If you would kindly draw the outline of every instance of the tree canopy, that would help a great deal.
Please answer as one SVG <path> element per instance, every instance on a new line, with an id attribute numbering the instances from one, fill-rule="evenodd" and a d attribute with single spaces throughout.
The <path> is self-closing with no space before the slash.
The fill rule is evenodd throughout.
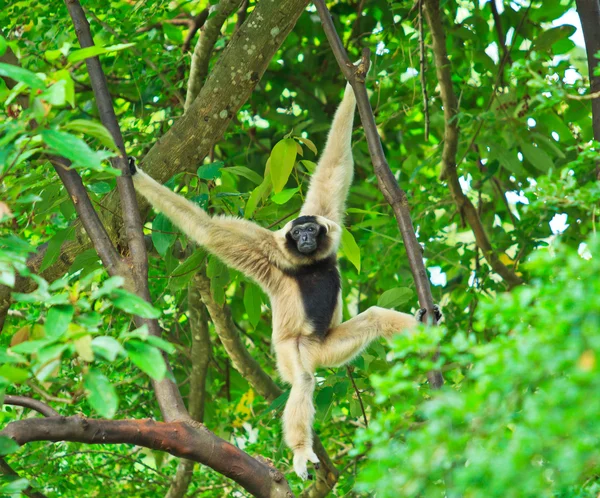
<path id="1" fill-rule="evenodd" d="M 312 483 L 301 483 L 291 471 L 291 452 L 282 444 L 279 418 L 289 392 L 274 370 L 269 300 L 257 285 L 190 242 L 161 214 L 133 195 L 122 152 L 135 157 L 147 173 L 213 214 L 234 215 L 276 230 L 297 215 L 346 81 L 322 26 L 323 13 L 305 0 L 92 1 L 20 0 L 0 9 L 0 398 L 0 495 L 17 496 L 244 496 L 597 496 L 599 492 L 598 357 L 600 349 L 600 242 L 596 234 L 600 207 L 600 69 L 600 6 L 597 0 L 446 0 L 325 2 L 344 49 L 353 61 L 369 48 L 371 69 L 365 83 L 392 182 L 405 192 L 433 300 L 444 308 L 444 323 L 373 345 L 347 367 L 317 372 L 316 415 L 317 452 L 323 464 Z M 348 202 L 340 259 L 345 320 L 374 305 L 412 313 L 420 308 L 423 289 L 411 271 L 404 229 L 401 235 L 377 161 L 372 160 L 364 128 L 357 113 L 353 138 L 355 176 Z M 439 390 L 427 380 L 440 371 L 445 383 Z"/>

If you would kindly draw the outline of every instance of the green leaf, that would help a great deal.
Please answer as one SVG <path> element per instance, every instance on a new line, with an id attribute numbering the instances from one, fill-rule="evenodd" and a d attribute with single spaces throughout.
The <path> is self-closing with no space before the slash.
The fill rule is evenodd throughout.
<path id="1" fill-rule="evenodd" d="M 296 142 L 290 138 L 279 141 L 273 148 L 270 157 L 270 162 L 271 166 L 270 171 L 271 176 L 275 193 L 281 192 L 285 186 L 292 171 L 294 166 L 297 154 Z"/>
<path id="2" fill-rule="evenodd" d="M 8 46 L 6 39 L 0 35 L 0 56 L 4 55 Z"/>
<path id="3" fill-rule="evenodd" d="M 11 438 L 4 436 L 0 436 L 0 455 L 7 455 L 14 452 L 18 450 L 19 444 Z"/>
<path id="4" fill-rule="evenodd" d="M 102 283 L 101 287 L 96 290 L 92 293 L 90 297 L 94 300 L 99 298 L 110 294 L 116 289 L 120 288 L 124 283 L 124 278 L 119 276 L 114 276 L 107 279 Z"/>
<path id="5" fill-rule="evenodd" d="M 413 292 L 410 288 L 404 287 L 399 287 L 397 288 L 393 288 L 386 291 L 379 297 L 377 305 L 384 308 L 394 308 L 405 304 L 412 298 Z"/>
<path id="6" fill-rule="evenodd" d="M 55 306 L 49 309 L 46 319 L 46 321 L 44 325 L 47 337 L 57 339 L 61 337 L 66 331 L 74 316 L 74 307 L 71 305 L 65 305 L 61 306 Z"/>
<path id="7" fill-rule="evenodd" d="M 294 188 L 290 189 L 286 189 L 276 194 L 272 195 L 271 199 L 274 203 L 282 205 L 288 202 L 294 195 L 294 194 L 298 192 L 299 188 Z"/>
<path id="8" fill-rule="evenodd" d="M 67 83 L 63 80 L 59 80 L 44 91 L 39 95 L 39 98 L 45 101 L 49 104 L 56 106 L 61 106 L 65 104 L 66 100 L 66 87 Z"/>
<path id="9" fill-rule="evenodd" d="M 85 142 L 77 137 L 68 133 L 50 129 L 41 131 L 41 135 L 45 143 L 56 153 L 70 160 L 74 164 L 100 171 L 107 168 L 102 168 L 102 161 L 112 155 L 105 151 L 96 152 L 91 150 Z"/>
<path id="10" fill-rule="evenodd" d="M 361 260 L 361 253 L 360 248 L 357 244 L 352 234 L 345 228 L 343 228 L 341 240 L 341 248 L 345 255 L 356 268 L 360 274 Z"/>
<path id="11" fill-rule="evenodd" d="M 540 148 L 528 143 L 522 142 L 520 146 L 524 156 L 535 168 L 545 173 L 549 171 L 554 165 L 552 159 L 545 151 Z"/>
<path id="12" fill-rule="evenodd" d="M 265 172 L 265 177 L 263 182 L 257 187 L 253 190 L 246 204 L 244 214 L 244 218 L 248 219 L 252 218 L 258 206 L 259 202 L 267 198 L 269 194 L 272 189 L 272 183 L 270 175 Z"/>
<path id="13" fill-rule="evenodd" d="M 224 165 L 224 161 L 217 161 L 207 165 L 203 165 L 198 168 L 197 173 L 198 177 L 205 180 L 213 180 L 221 177 L 221 169 Z"/>
<path id="14" fill-rule="evenodd" d="M 91 344 L 94 354 L 101 356 L 110 362 L 114 362 L 119 354 L 124 353 L 124 349 L 118 341 L 112 337 L 108 336 L 98 336 L 93 339 Z"/>
<path id="15" fill-rule="evenodd" d="M 487 141 L 487 143 L 481 145 L 484 146 L 486 145 L 490 147 L 489 160 L 497 159 L 501 166 L 502 166 L 511 173 L 522 176 L 526 175 L 526 171 L 517 156 L 516 151 L 509 151 L 503 146 L 495 142 Z"/>
<path id="16" fill-rule="evenodd" d="M 49 75 L 50 79 L 57 81 L 64 81 L 65 100 L 73 107 L 75 106 L 75 91 L 74 82 L 69 71 L 65 69 L 54 72 Z"/>
<path id="17" fill-rule="evenodd" d="M 566 156 L 561 149 L 558 149 L 557 142 L 550 138 L 538 132 L 533 132 L 532 137 L 539 143 L 543 143 L 547 149 L 551 150 L 554 155 L 562 159 L 566 159 Z"/>
<path id="18" fill-rule="evenodd" d="M 95 121 L 82 119 L 76 119 L 71 121 L 70 121 L 63 126 L 63 129 L 79 132 L 96 138 L 102 145 L 112 150 L 116 153 L 120 153 L 110 133 L 101 123 Z"/>
<path id="19" fill-rule="evenodd" d="M 538 51 L 544 51 L 550 49 L 552 45 L 558 41 L 573 35 L 577 30 L 574 26 L 565 24 L 560 26 L 544 30 L 542 30 L 535 40 L 532 48 Z"/>
<path id="20" fill-rule="evenodd" d="M 245 309 L 248 315 L 249 321 L 255 329 L 260 320 L 261 315 L 262 297 L 260 289 L 254 284 L 250 283 L 246 283 L 243 300 Z"/>
<path id="21" fill-rule="evenodd" d="M 139 316 L 143 318 L 157 318 L 161 316 L 161 311 L 156 309 L 149 303 L 140 297 L 123 289 L 114 289 L 113 294 L 117 296 L 111 300 L 114 306 L 128 313 Z"/>
<path id="22" fill-rule="evenodd" d="M 132 340 L 125 343 L 125 348 L 131 361 L 141 370 L 155 380 L 162 380 L 165 376 L 167 372 L 165 361 L 159 349 L 147 343 L 137 340 Z"/>
<path id="23" fill-rule="evenodd" d="M 317 165 L 315 162 L 303 159 L 300 162 L 306 169 L 309 173 L 313 174 L 316 169 Z"/>
<path id="24" fill-rule="evenodd" d="M 262 183 L 264 179 L 259 174 L 245 166 L 234 166 L 223 169 L 223 171 L 230 173 L 234 175 L 243 177 L 249 180 L 258 185 Z"/>
<path id="25" fill-rule="evenodd" d="M 96 369 L 91 369 L 84 377 L 84 387 L 86 391 L 86 396 L 90 405 L 100 416 L 108 418 L 113 418 L 117 412 L 118 404 L 118 397 L 115 389 L 106 376 Z"/>
<path id="26" fill-rule="evenodd" d="M 202 249 L 196 249 L 195 252 L 173 270 L 169 276 L 169 287 L 174 291 L 182 289 L 188 284 L 200 267 L 201 267 L 206 256 L 206 252 Z"/>
<path id="27" fill-rule="evenodd" d="M 175 241 L 177 237 L 172 223 L 164 214 L 160 213 L 155 218 L 152 225 L 152 232 L 151 236 L 153 244 L 157 251 L 161 256 L 165 256 L 169 248 Z"/>
<path id="28" fill-rule="evenodd" d="M 58 259 L 61 253 L 62 244 L 67 240 L 72 240 L 74 233 L 74 229 L 70 227 L 55 232 L 53 237 L 49 240 L 39 272 L 42 272 L 54 264 Z"/>
<path id="29" fill-rule="evenodd" d="M 22 492 L 26 490 L 29 486 L 29 481 L 25 478 L 21 478 L 15 477 L 13 481 L 11 477 L 6 477 L 6 475 L 2 481 L 9 481 L 0 488 L 0 496 L 13 496 L 17 494 L 22 495 L 21 491 Z M 29 495 L 33 496 L 32 494 Z"/>
<path id="30" fill-rule="evenodd" d="M 91 57 L 95 57 L 106 53 L 120 51 L 126 49 L 130 47 L 135 46 L 135 43 L 127 43 L 125 44 L 119 44 L 107 47 L 96 46 L 88 47 L 76 50 L 68 55 L 67 59 L 69 63 L 73 64 L 74 63 Z"/>
<path id="31" fill-rule="evenodd" d="M 181 45 L 184 41 L 182 29 L 179 27 L 166 22 L 162 23 L 163 30 L 167 38 L 178 45 Z"/>
<path id="32" fill-rule="evenodd" d="M 24 382 L 28 379 L 30 375 L 29 371 L 24 369 L 5 364 L 5 365 L 0 366 L 0 377 L 3 377 L 12 383 L 19 384 Z"/>
<path id="33" fill-rule="evenodd" d="M 32 88 L 41 90 L 45 88 L 45 82 L 36 74 L 30 71 L 14 65 L 4 63 L 0 63 L 0 76 L 7 77 L 24 84 Z"/>
<path id="34" fill-rule="evenodd" d="M 315 145 L 310 139 L 302 137 L 294 137 L 308 147 L 316 156 L 318 153 L 318 151 Z"/>
<path id="35" fill-rule="evenodd" d="M 146 336 L 146 342 L 162 350 L 168 354 L 173 354 L 177 351 L 174 345 L 164 339 L 150 335 Z"/>

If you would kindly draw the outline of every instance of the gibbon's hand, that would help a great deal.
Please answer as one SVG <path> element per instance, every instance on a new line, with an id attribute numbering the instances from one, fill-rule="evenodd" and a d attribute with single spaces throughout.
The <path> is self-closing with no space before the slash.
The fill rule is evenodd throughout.
<path id="1" fill-rule="evenodd" d="M 136 160 L 135 157 L 131 156 L 128 156 L 128 163 L 130 175 L 133 176 L 136 174 L 137 170 Z"/>
<path id="2" fill-rule="evenodd" d="M 433 306 L 435 318 L 435 323 L 438 324 L 441 320 L 443 318 L 443 314 L 439 305 L 435 304 Z M 422 308 L 416 313 L 415 317 L 418 322 L 421 322 L 423 317 L 426 315 L 427 311 L 425 308 Z"/>

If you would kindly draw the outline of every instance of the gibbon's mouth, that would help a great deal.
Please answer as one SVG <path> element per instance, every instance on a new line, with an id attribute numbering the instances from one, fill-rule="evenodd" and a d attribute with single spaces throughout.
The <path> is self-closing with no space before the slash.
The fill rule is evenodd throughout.
<path id="1" fill-rule="evenodd" d="M 312 253 L 316 250 L 317 246 L 316 244 L 312 243 L 307 243 L 303 244 L 298 244 L 298 250 L 303 254 L 308 254 Z"/>

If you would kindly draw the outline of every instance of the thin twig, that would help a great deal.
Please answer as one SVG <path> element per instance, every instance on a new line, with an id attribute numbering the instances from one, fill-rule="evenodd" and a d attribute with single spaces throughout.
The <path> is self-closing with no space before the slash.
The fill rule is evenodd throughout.
<path id="1" fill-rule="evenodd" d="M 346 368 L 350 379 L 358 399 L 361 409 L 365 425 L 368 429 L 368 422 L 365 410 L 360 392 L 355 382 L 350 365 L 347 365 Z"/>
<path id="2" fill-rule="evenodd" d="M 424 138 L 425 142 L 429 141 L 430 120 L 429 111 L 429 106 L 426 79 L 426 73 L 425 48 L 423 24 L 423 0 L 418 0 L 418 19 L 419 41 L 419 48 L 420 78 L 422 90 L 424 121 Z"/>

